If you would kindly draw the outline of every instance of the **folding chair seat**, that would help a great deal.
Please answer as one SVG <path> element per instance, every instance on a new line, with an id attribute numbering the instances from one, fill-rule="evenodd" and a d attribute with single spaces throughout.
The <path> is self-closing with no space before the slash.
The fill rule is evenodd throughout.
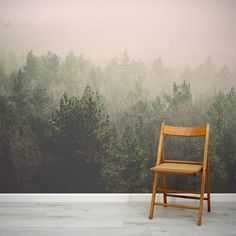
<path id="1" fill-rule="evenodd" d="M 154 172 L 166 174 L 178 174 L 195 175 L 201 172 L 203 168 L 203 165 L 194 164 L 176 163 L 161 163 L 161 164 L 152 168 L 151 169 L 152 172 Z"/>

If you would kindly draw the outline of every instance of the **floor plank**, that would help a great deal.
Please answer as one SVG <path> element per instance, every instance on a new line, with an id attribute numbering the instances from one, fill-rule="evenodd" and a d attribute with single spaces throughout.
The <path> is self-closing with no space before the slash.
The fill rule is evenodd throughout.
<path id="1" fill-rule="evenodd" d="M 143 235 L 147 236 L 162 235 L 192 235 L 236 235 L 236 202 L 225 203 L 223 202 L 212 202 L 212 212 L 208 213 L 205 206 L 203 214 L 203 222 L 201 227 L 197 226 L 197 211 L 185 209 L 155 207 L 155 211 L 153 220 L 148 220 L 149 203 L 143 202 L 128 202 L 126 203 L 0 203 L 0 236 L 19 236 L 58 235 L 83 235 L 87 236 L 94 235 L 98 236 L 100 235 L 104 236 L 108 235 L 116 236 L 120 235 L 124 236 Z"/>

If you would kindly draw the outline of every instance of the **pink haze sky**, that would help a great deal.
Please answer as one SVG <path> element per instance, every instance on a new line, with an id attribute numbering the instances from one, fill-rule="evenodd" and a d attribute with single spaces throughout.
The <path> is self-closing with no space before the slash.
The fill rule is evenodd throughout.
<path id="1" fill-rule="evenodd" d="M 145 61 L 152 60 L 160 56 L 169 63 L 178 64 L 199 64 L 209 55 L 216 64 L 226 64 L 230 66 L 236 66 L 236 1 L 230 0 L 221 1 L 217 0 L 171 0 L 115 0 L 80 0 L 76 1 L 68 0 L 37 1 L 29 0 L 0 0 L 0 52 L 5 53 L 12 52 L 18 54 L 26 53 L 31 50 L 38 55 L 50 51 L 63 55 L 73 50 L 76 54 L 81 54 L 98 61 L 105 61 L 115 56 L 119 56 L 126 50 L 131 57 Z"/>

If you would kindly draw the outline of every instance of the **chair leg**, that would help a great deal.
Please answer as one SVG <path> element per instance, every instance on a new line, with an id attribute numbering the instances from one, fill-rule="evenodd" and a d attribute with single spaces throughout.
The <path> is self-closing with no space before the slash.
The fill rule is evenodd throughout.
<path id="1" fill-rule="evenodd" d="M 211 208 L 210 197 L 210 190 L 211 192 L 210 187 L 210 173 L 209 166 L 208 164 L 206 176 L 206 180 L 207 194 L 207 198 L 208 212 L 211 212 Z"/>
<path id="2" fill-rule="evenodd" d="M 162 188 L 165 189 L 166 189 L 166 176 L 164 173 L 162 176 Z M 167 204 L 167 199 L 166 192 L 164 189 L 163 194 L 163 199 L 165 204 Z"/>
<path id="3" fill-rule="evenodd" d="M 198 224 L 200 227 L 202 220 L 202 216 L 203 202 L 204 196 L 205 180 L 205 171 L 203 171 L 201 181 L 201 187 L 200 202 L 199 207 L 198 220 Z"/>
<path id="4" fill-rule="evenodd" d="M 156 172 L 154 175 L 154 180 L 152 194 L 151 204 L 150 206 L 149 219 L 152 219 L 153 217 L 155 202 L 156 193 L 157 189 L 158 179 L 158 175 Z"/>

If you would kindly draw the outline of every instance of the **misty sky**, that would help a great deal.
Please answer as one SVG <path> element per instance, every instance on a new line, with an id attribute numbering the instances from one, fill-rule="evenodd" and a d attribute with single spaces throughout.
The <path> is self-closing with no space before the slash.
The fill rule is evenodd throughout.
<path id="1" fill-rule="evenodd" d="M 115 56 L 119 56 L 126 50 L 131 57 L 145 61 L 151 60 L 160 56 L 169 64 L 199 64 L 209 55 L 215 64 L 226 64 L 230 66 L 236 66 L 236 1 L 230 0 L 182 0 L 164 1 L 152 0 L 80 0 L 76 1 L 66 0 L 41 1 L 27 0 L 0 0 L 0 51 L 5 53 L 12 52 L 18 54 L 23 54 L 31 50 L 37 54 L 45 53 L 49 50 L 63 56 L 70 51 L 84 55 L 91 59 L 102 61 L 109 59 Z"/>

